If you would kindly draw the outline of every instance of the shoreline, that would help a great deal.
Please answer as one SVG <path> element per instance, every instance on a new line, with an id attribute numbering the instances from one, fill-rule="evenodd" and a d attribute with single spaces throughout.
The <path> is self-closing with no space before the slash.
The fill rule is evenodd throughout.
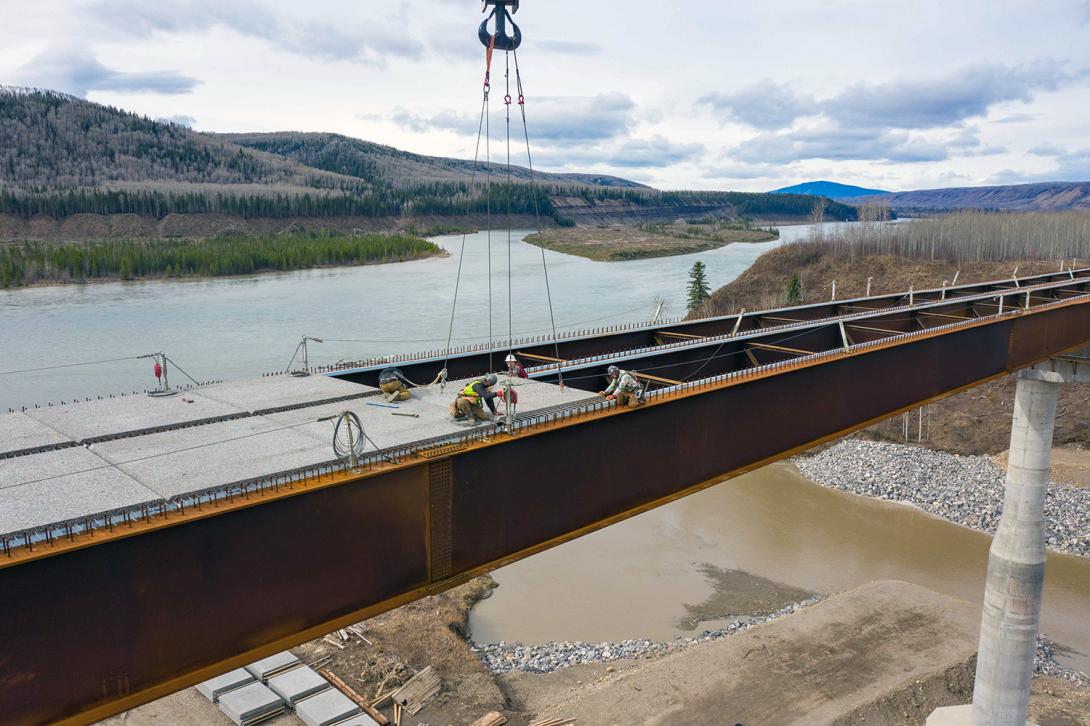
<path id="1" fill-rule="evenodd" d="M 118 277 L 100 277 L 81 280 L 58 280 L 36 281 L 29 284 L 0 287 L 0 293 L 37 289 L 65 287 L 80 287 L 114 283 L 202 282 L 237 279 L 246 279 L 318 270 L 345 269 L 359 267 L 369 267 L 417 261 L 434 258 L 446 258 L 451 256 L 450 252 L 440 246 L 439 251 L 402 260 L 394 260 L 356 264 L 335 264 L 283 269 L 272 269 L 239 274 L 219 275 L 197 275 L 149 276 L 126 279 Z"/>

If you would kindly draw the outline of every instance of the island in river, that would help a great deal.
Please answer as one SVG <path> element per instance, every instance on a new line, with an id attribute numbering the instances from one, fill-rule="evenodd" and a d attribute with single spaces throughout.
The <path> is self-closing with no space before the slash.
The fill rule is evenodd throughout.
<path id="1" fill-rule="evenodd" d="M 565 227 L 547 230 L 526 237 L 526 242 L 557 252 L 581 256 L 595 261 L 618 261 L 689 254 L 706 251 L 737 242 L 765 242 L 778 238 L 776 230 L 753 228 L 741 222 L 730 222 L 715 220 L 681 221 L 670 224 L 617 225 L 605 227 Z"/>

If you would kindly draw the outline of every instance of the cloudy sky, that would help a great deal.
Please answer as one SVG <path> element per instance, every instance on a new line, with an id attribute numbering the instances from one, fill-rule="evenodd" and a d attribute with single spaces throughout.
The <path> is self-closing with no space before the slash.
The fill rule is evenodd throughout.
<path id="1" fill-rule="evenodd" d="M 896 4 L 866 0 L 736 2 L 732 0 L 610 0 L 524 0 L 516 19 L 525 34 L 519 57 L 526 89 L 529 130 L 537 164 L 546 170 L 610 172 L 664 188 L 765 190 L 810 179 L 828 179 L 892 190 L 1050 180 L 1090 180 L 1090 0 L 920 0 Z M 483 53 L 475 34 L 481 18 L 479 0 L 171 0 L 0 0 L 0 83 L 53 88 L 208 131 L 332 131 L 427 154 L 472 157 L 479 119 Z M 503 55 L 496 58 L 491 117 L 493 157 L 503 153 Z"/>

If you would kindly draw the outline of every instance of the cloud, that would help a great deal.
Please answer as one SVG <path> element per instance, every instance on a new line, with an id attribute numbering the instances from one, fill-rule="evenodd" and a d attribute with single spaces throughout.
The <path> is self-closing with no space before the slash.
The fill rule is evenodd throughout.
<path id="1" fill-rule="evenodd" d="M 551 144 L 599 142 L 627 134 L 636 123 L 636 104 L 629 96 L 618 93 L 608 93 L 590 97 L 545 97 L 527 100 L 528 129 L 532 144 Z M 399 107 L 389 117 L 395 124 L 420 133 L 435 130 L 450 131 L 463 135 L 476 135 L 480 117 L 445 110 L 429 115 L 416 114 Z M 503 123 L 502 99 L 498 105 L 494 96 L 492 107 L 492 126 Z M 517 109 L 512 109 L 512 124 L 514 129 L 520 129 L 521 123 Z"/>
<path id="2" fill-rule="evenodd" d="M 815 127 L 760 134 L 740 144 L 727 153 L 730 160 L 747 164 L 784 163 L 813 159 L 844 161 L 868 160 L 890 163 L 917 163 L 941 161 L 954 157 L 991 155 L 1005 152 L 1005 148 L 983 145 L 974 128 L 964 128 L 937 134 L 925 134 L 896 129 L 864 128 L 845 128 L 832 123 Z"/>
<path id="3" fill-rule="evenodd" d="M 155 33 L 169 34 L 205 31 L 214 27 L 224 27 L 242 35 L 263 40 L 281 49 L 301 56 L 338 61 L 355 61 L 384 65 L 388 57 L 417 59 L 423 56 L 424 45 L 412 37 L 381 31 L 378 25 L 345 19 L 337 23 L 279 17 L 271 12 L 265 5 L 248 0 L 181 0 L 171 3 L 147 2 L 143 0 L 95 0 L 86 10 L 102 24 L 131 35 L 144 36 Z"/>
<path id="4" fill-rule="evenodd" d="M 1067 72 L 1055 61 L 1044 60 L 1013 66 L 998 64 L 978 64 L 967 66 L 947 76 L 923 80 L 898 80 L 880 84 L 856 84 L 830 97 L 816 101 L 810 96 L 770 80 L 766 80 L 731 93 L 712 93 L 699 98 L 697 104 L 710 106 L 721 119 L 741 122 L 753 127 L 770 130 L 789 128 L 797 119 L 809 116 L 820 116 L 844 127 L 924 130 L 952 126 L 971 118 L 985 116 L 991 106 L 1004 102 L 1032 100 L 1036 92 L 1054 90 L 1076 79 L 1087 75 L 1086 71 Z M 1008 123 L 1032 118 L 1014 116 L 1002 121 Z"/>
<path id="5" fill-rule="evenodd" d="M 994 64 L 977 64 L 965 67 L 946 77 L 920 81 L 897 81 L 876 85 L 857 84 L 820 104 L 823 115 L 845 126 L 856 126 L 925 129 L 948 126 L 973 117 L 984 116 L 993 104 L 1012 101 L 1031 101 L 1036 90 L 1054 90 L 1076 77 L 1064 71 L 1054 61 L 1039 61 L 1013 66 Z"/>
<path id="6" fill-rule="evenodd" d="M 535 47 L 545 51 L 550 52 L 568 55 L 589 56 L 600 55 L 603 51 L 602 47 L 596 43 L 554 39 L 543 39 L 535 42 Z"/>
<path id="7" fill-rule="evenodd" d="M 634 138 L 619 142 L 594 145 L 581 145 L 569 147 L 549 147 L 534 155 L 542 165 L 554 168 L 601 165 L 617 168 L 632 169 L 663 168 L 692 159 L 704 151 L 704 145 L 697 143 L 675 143 L 659 134 L 646 139 Z"/>
<path id="8" fill-rule="evenodd" d="M 776 129 L 789 127 L 797 118 L 817 113 L 811 97 L 796 93 L 786 86 L 780 85 L 771 80 L 767 79 L 732 93 L 710 93 L 698 99 L 697 104 L 709 106 L 723 121 L 737 121 L 756 128 Z"/>
<path id="9" fill-rule="evenodd" d="M 196 79 L 171 71 L 128 73 L 111 69 L 101 64 L 88 48 L 68 45 L 49 49 L 34 58 L 16 72 L 22 84 L 65 92 L 84 98 L 90 91 L 117 91 L 133 93 L 182 94 L 191 92 L 199 83 Z"/>

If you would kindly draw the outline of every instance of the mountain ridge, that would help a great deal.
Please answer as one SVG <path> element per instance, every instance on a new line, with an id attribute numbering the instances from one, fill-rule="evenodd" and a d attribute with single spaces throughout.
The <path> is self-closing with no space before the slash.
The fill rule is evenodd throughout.
<path id="1" fill-rule="evenodd" d="M 769 194 L 799 194 L 811 196 L 823 196 L 837 200 L 844 198 L 853 198 L 876 194 L 889 194 L 889 191 L 874 189 L 824 180 L 805 182 L 773 190 Z"/>

